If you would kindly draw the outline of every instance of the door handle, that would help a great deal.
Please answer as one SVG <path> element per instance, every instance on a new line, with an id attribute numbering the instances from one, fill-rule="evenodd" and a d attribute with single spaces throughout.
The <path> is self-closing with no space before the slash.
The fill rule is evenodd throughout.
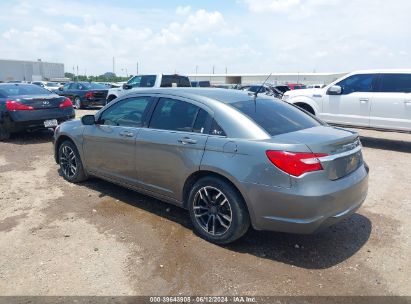
<path id="1" fill-rule="evenodd" d="M 361 98 L 359 99 L 360 103 L 363 103 L 364 104 L 369 102 L 369 98 Z"/>
<path id="2" fill-rule="evenodd" d="M 129 131 L 123 131 L 119 133 L 120 136 L 125 137 L 133 137 L 134 135 L 135 134 Z"/>
<path id="3" fill-rule="evenodd" d="M 184 137 L 180 139 L 179 138 L 178 142 L 184 144 L 196 144 L 197 142 L 197 140 L 189 138 L 190 137 Z"/>

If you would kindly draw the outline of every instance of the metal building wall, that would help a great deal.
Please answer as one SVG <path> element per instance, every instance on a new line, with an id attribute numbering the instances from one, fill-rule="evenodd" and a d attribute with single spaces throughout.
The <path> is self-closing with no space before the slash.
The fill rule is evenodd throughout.
<path id="1" fill-rule="evenodd" d="M 53 63 L 38 61 L 30 61 L 8 60 L 0 60 L 0 81 L 22 81 L 45 80 L 51 80 L 54 78 L 64 78 L 64 64 L 60 63 Z"/>

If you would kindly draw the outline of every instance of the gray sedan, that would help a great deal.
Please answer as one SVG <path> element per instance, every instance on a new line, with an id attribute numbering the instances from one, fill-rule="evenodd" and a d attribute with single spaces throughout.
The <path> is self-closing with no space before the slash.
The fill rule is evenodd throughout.
<path id="1" fill-rule="evenodd" d="M 366 198 L 368 186 L 368 168 L 362 157 L 361 144 L 355 132 L 329 126 L 303 110 L 284 102 L 264 96 L 255 98 L 244 92 L 216 89 L 171 88 L 167 89 L 147 89 L 125 95 L 104 107 L 94 115 L 86 115 L 79 121 L 70 121 L 59 126 L 55 132 L 55 158 L 65 179 L 75 183 L 83 181 L 90 176 L 95 176 L 188 209 L 195 231 L 208 241 L 220 244 L 229 243 L 241 237 L 251 225 L 254 229 L 299 233 L 311 233 L 337 222 L 355 212 Z"/>

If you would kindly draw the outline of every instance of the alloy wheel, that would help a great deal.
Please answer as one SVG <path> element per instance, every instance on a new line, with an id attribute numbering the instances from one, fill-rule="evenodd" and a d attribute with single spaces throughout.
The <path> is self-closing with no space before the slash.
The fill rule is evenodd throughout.
<path id="1" fill-rule="evenodd" d="M 193 207 L 194 215 L 197 222 L 204 231 L 213 236 L 220 236 L 227 232 L 231 226 L 233 214 L 232 213 L 232 209 L 229 201 L 222 191 L 214 187 L 206 186 L 198 190 L 194 198 Z"/>
<path id="2" fill-rule="evenodd" d="M 68 178 L 72 178 L 76 175 L 77 169 L 77 161 L 76 156 L 72 148 L 68 146 L 64 146 L 61 151 L 60 160 L 61 169 L 62 169 L 64 175 Z"/>

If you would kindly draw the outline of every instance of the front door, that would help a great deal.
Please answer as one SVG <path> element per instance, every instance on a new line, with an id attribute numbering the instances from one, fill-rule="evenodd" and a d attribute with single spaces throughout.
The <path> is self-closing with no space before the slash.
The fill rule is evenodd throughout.
<path id="1" fill-rule="evenodd" d="M 376 78 L 374 74 L 356 74 L 348 77 L 335 84 L 342 88 L 342 93 L 339 95 L 326 95 L 323 105 L 323 111 L 322 118 L 328 122 L 340 124 L 352 125 L 368 127 L 370 122 L 370 113 L 371 105 L 374 94 L 373 92 Z"/>
<path id="2" fill-rule="evenodd" d="M 153 113 L 149 127 L 141 130 L 137 137 L 136 152 L 137 150 L 136 166 L 141 187 L 161 195 L 180 201 L 182 197 L 182 188 L 188 176 L 199 169 L 208 136 L 208 130 L 211 124 L 211 116 L 203 109 L 193 103 L 181 100 L 166 98 L 160 98 Z"/>
<path id="3" fill-rule="evenodd" d="M 84 136 L 83 149 L 87 166 L 87 170 L 98 175 L 111 178 L 134 185 L 136 182 L 137 175 L 135 167 L 136 139 L 143 126 L 147 113 L 151 103 L 151 97 L 132 97 L 115 103 L 104 111 L 100 116 L 96 124 L 85 127 Z"/>

